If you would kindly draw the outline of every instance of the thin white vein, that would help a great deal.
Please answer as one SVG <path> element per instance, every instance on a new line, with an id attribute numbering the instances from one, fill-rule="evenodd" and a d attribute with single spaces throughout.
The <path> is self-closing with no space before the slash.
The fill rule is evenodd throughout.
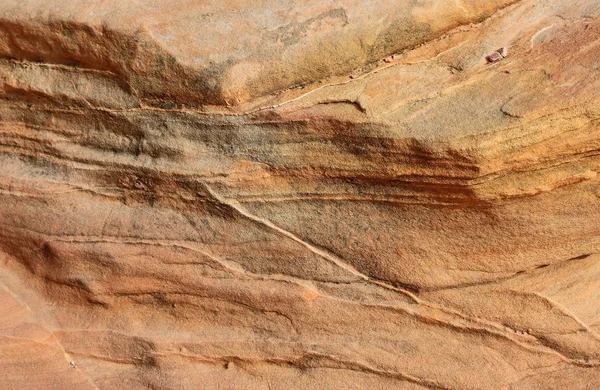
<path id="1" fill-rule="evenodd" d="M 412 293 L 403 289 L 395 287 L 383 282 L 374 280 L 368 276 L 358 271 L 352 266 L 348 264 L 338 257 L 302 239 L 293 233 L 278 226 L 269 220 L 255 215 L 249 212 L 238 202 L 234 200 L 224 198 L 213 190 L 208 184 L 204 183 L 205 187 L 211 196 L 221 203 L 229 206 L 247 218 L 267 227 L 285 236 L 302 245 L 314 253 L 328 261 L 349 272 L 359 278 L 378 285 L 384 288 L 398 292 L 408 296 L 416 302 L 420 300 Z"/>

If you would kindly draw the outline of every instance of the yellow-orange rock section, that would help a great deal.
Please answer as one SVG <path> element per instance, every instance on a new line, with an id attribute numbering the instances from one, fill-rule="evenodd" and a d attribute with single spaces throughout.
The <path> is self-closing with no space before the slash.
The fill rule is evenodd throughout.
<path id="1" fill-rule="evenodd" d="M 224 1 L 220 2 L 4 0 L 0 5 L 0 388 L 97 389 L 600 389 L 600 3 L 591 0 L 451 1 Z M 491 64 L 485 58 L 504 46 L 507 57 Z"/>

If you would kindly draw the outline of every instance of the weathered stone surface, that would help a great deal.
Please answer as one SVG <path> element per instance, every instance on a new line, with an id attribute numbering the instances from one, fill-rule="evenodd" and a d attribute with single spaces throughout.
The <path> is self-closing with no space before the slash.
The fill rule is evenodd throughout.
<path id="1" fill-rule="evenodd" d="M 71 389 L 366 389 L 600 389 L 600 3 L 591 0 L 453 1 L 243 1 L 203 2 L 40 1 L 3 0 L 0 9 L 0 387 Z M 507 57 L 491 64 L 485 57 L 504 46 Z"/>

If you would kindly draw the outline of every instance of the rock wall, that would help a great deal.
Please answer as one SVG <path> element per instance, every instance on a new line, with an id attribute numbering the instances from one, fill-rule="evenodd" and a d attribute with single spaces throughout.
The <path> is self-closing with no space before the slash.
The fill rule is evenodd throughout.
<path id="1" fill-rule="evenodd" d="M 0 5 L 0 387 L 6 389 L 600 389 L 600 3 L 594 0 L 396 1 L 295 0 L 275 1 L 170 2 L 55 0 L 37 1 L 4 0 Z M 492 63 L 485 58 L 501 47 L 506 57 Z"/>

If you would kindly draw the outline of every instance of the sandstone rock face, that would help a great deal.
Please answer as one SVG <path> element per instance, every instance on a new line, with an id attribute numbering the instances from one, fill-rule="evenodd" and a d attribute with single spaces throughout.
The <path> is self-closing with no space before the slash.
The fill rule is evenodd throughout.
<path id="1" fill-rule="evenodd" d="M 0 8 L 0 389 L 600 389 L 600 2 L 593 0 L 396 1 L 296 0 L 272 1 L 166 1 L 2 0 Z M 504 47 L 506 57 L 490 63 L 485 58 Z"/>

